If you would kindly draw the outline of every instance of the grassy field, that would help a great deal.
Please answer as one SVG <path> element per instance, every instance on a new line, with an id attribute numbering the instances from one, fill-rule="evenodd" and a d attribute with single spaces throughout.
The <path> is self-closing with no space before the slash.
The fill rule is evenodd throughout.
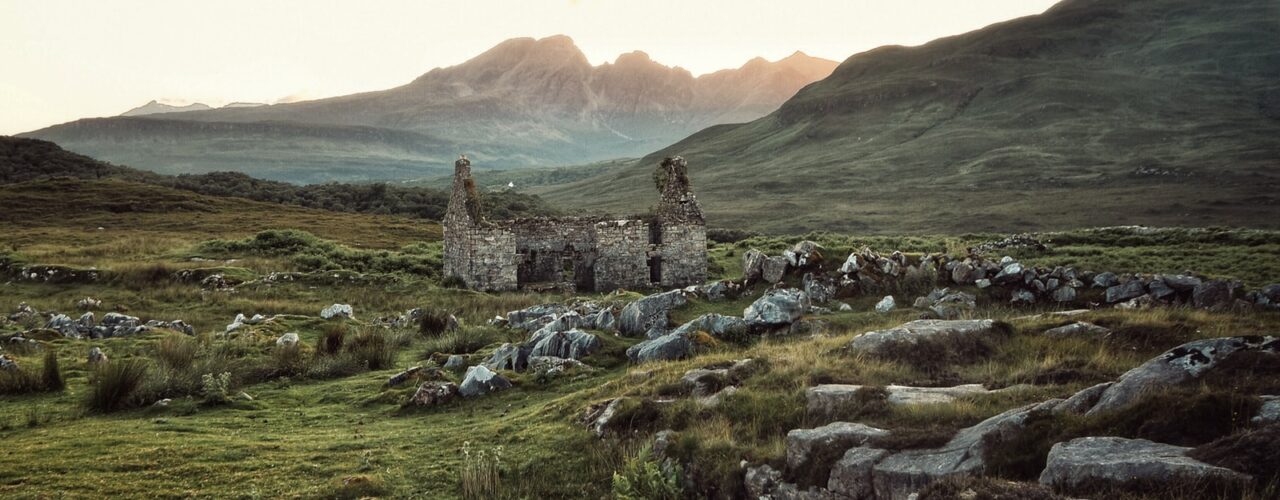
<path id="1" fill-rule="evenodd" d="M 705 495 L 741 495 L 741 462 L 782 464 L 787 430 L 824 423 L 805 414 L 803 390 L 817 383 L 1039 385 L 930 407 L 892 408 L 873 404 L 859 410 L 859 420 L 895 431 L 894 448 L 925 447 L 946 439 L 955 430 L 1017 405 L 1063 395 L 1118 375 L 1164 349 L 1195 338 L 1277 332 L 1277 313 L 1214 313 L 1184 310 L 1096 311 L 1082 317 L 1123 333 L 1110 343 L 1047 339 L 1036 334 L 1062 320 L 1025 318 L 1037 310 L 1011 309 L 980 295 L 984 315 L 1010 322 L 1013 331 L 984 357 L 933 362 L 846 357 L 837 350 L 855 334 L 915 319 L 909 308 L 884 315 L 869 312 L 874 296 L 853 299 L 854 311 L 821 317 L 833 325 L 824 336 L 705 342 L 693 360 L 629 367 L 621 353 L 636 340 L 605 336 L 606 348 L 585 361 L 596 368 L 549 377 L 535 373 L 512 374 L 513 390 L 426 410 L 404 406 L 417 384 L 385 388 L 386 377 L 415 364 L 431 364 L 450 351 L 467 355 L 474 363 L 515 334 L 483 325 L 493 315 L 536 303 L 565 301 L 571 297 L 527 294 L 483 294 L 440 287 L 432 273 L 414 270 L 438 262 L 439 226 L 405 219 L 328 213 L 116 185 L 66 186 L 52 183 L 0 190 L 0 203 L 11 208 L 0 222 L 0 252 L 22 262 L 100 269 L 106 277 L 98 282 L 52 284 L 12 281 L 0 284 L 0 312 L 11 313 L 23 301 L 39 310 L 75 313 L 75 301 L 90 295 L 104 301 L 99 314 L 118 307 L 145 319 L 182 319 L 195 326 L 195 338 L 163 330 L 123 339 L 70 340 L 44 334 L 40 350 L 4 347 L 26 369 L 39 373 L 46 352 L 55 351 L 66 389 L 0 395 L 0 495 L 7 498 L 234 497 L 602 498 L 615 493 L 615 471 L 631 478 L 651 432 L 670 427 L 680 432 L 672 453 L 701 470 L 695 486 Z M 1280 281 L 1276 233 L 1239 231 L 1177 232 L 1138 235 L 1113 232 L 1064 232 L 1046 252 L 1009 251 L 1035 263 L 1065 262 L 1138 271 L 1195 270 L 1257 283 Z M 706 409 L 684 395 L 677 379 L 689 369 L 746 357 L 764 360 L 768 368 L 742 381 L 739 391 L 717 407 Z M 111 413 L 92 408 L 88 350 L 96 346 L 107 352 L 113 365 L 135 361 L 148 370 L 135 402 Z M 994 235 L 868 238 L 816 233 L 833 262 L 860 245 L 922 253 L 952 251 L 990 240 Z M 465 326 L 459 338 L 372 326 L 376 317 L 398 315 L 413 306 L 456 311 Z M 588 405 L 615 397 L 632 397 L 621 436 L 599 441 L 576 420 Z M 278 271 L 298 271 L 298 281 L 249 283 L 227 292 L 171 278 L 172 272 L 188 268 L 215 269 L 250 281 Z M 774 253 L 799 238 L 760 237 L 712 248 L 712 267 L 720 276 L 737 276 L 742 252 L 753 246 Z M 327 356 L 318 350 L 333 330 L 345 330 L 348 346 L 364 335 L 384 339 L 386 362 L 349 362 L 366 354 L 350 348 Z M 750 298 L 724 302 L 694 301 L 674 314 L 679 321 L 707 312 L 740 314 Z M 225 338 L 219 335 L 237 313 L 283 316 Z M 356 320 L 327 322 L 316 317 L 321 308 L 336 302 L 354 305 Z M 285 332 L 299 332 L 303 346 L 295 358 L 282 357 L 274 338 Z M 226 391 L 212 391 L 198 382 L 202 374 L 230 373 Z M 0 320 L 0 334 L 13 334 L 31 325 Z M 678 398 L 661 409 L 639 402 L 653 398 Z M 1108 432 L 1134 435 L 1134 429 L 1109 423 Z M 160 396 L 173 399 L 167 407 L 150 406 Z M 605 301 L 637 296 L 590 296 Z M 458 373 L 431 375 L 458 381 Z"/>

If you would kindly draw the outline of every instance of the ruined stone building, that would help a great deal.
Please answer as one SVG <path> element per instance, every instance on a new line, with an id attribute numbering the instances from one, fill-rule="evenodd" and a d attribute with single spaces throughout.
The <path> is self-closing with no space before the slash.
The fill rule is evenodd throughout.
<path id="1" fill-rule="evenodd" d="M 679 287 L 704 283 L 707 273 L 707 254 L 705 221 L 699 204 L 690 189 L 685 160 L 679 157 L 664 159 L 657 175 L 660 197 L 655 214 L 646 217 L 616 218 L 599 216 L 519 219 L 489 222 L 482 217 L 477 189 L 471 175 L 470 161 L 463 156 L 455 164 L 455 173 L 451 196 L 444 222 L 444 276 L 461 278 L 472 290 L 503 291 L 545 287 L 568 288 L 579 291 L 610 291 L 618 288 Z"/>

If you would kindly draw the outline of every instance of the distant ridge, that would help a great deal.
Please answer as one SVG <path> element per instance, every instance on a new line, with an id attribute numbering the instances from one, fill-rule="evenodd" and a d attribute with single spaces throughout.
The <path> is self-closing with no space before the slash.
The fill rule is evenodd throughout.
<path id="1" fill-rule="evenodd" d="M 118 118 L 71 122 L 22 135 L 53 140 L 73 151 L 169 174 L 235 170 L 266 178 L 302 182 L 420 178 L 445 173 L 458 153 L 470 152 L 478 168 L 517 168 L 571 164 L 645 154 L 709 125 L 749 121 L 769 113 L 804 86 L 829 74 L 838 63 L 797 53 L 778 61 L 753 60 L 738 68 L 695 77 L 683 68 L 665 66 L 639 51 L 623 54 L 612 62 L 593 67 L 568 36 L 510 39 L 457 66 L 433 69 L 405 85 L 386 90 L 330 98 L 252 107 L 233 106 L 166 116 L 170 126 L 163 130 Z M 355 127 L 368 132 L 344 137 L 340 148 L 314 140 L 327 133 L 307 129 L 351 130 Z M 431 139 L 412 153 L 403 145 L 387 148 L 388 138 L 408 133 Z M 249 126 L 280 124 L 269 137 L 249 133 Z"/>
<path id="2" fill-rule="evenodd" d="M 139 116 L 161 114 L 195 111 L 209 110 L 213 108 L 202 103 L 194 103 L 183 106 L 177 106 L 160 103 L 156 100 L 152 100 L 144 105 L 130 109 L 119 116 Z"/>

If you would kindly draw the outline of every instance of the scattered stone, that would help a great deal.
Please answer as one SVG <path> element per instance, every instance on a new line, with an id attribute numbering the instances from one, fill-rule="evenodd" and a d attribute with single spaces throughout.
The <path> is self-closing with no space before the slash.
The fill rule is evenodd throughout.
<path id="1" fill-rule="evenodd" d="M 874 388 L 868 386 L 840 384 L 824 384 L 809 388 L 806 392 L 806 410 L 811 418 L 831 418 L 837 415 L 841 409 L 850 407 L 865 399 L 861 392 Z M 951 387 L 916 387 L 892 385 L 883 387 L 887 394 L 887 402 L 892 405 L 942 404 L 953 402 L 956 398 L 991 393 L 980 384 L 970 384 Z"/>
<path id="2" fill-rule="evenodd" d="M 609 424 L 616 414 L 620 405 L 626 399 L 622 398 L 616 398 L 590 405 L 584 413 L 582 420 L 586 425 L 589 431 L 598 437 L 603 438 L 607 433 L 609 429 Z"/>
<path id="3" fill-rule="evenodd" d="M 980 289 L 985 289 L 993 285 L 990 279 L 980 279 L 975 281 L 975 285 Z"/>
<path id="4" fill-rule="evenodd" d="M 895 308 L 896 304 L 894 297 L 889 295 L 880 300 L 874 307 L 875 311 L 882 314 L 890 312 Z"/>
<path id="5" fill-rule="evenodd" d="M 354 315 L 352 306 L 345 304 L 336 304 L 336 303 L 323 309 L 320 314 L 321 318 L 328 320 L 336 318 L 343 319 L 354 319 Z"/>
<path id="6" fill-rule="evenodd" d="M 56 314 L 46 324 L 46 328 L 56 331 L 65 337 L 77 339 L 81 338 L 81 334 L 79 329 L 74 320 L 64 314 Z"/>
<path id="7" fill-rule="evenodd" d="M 1071 287 L 1062 287 L 1052 291 L 1052 297 L 1055 302 L 1063 303 L 1064 302 L 1072 302 L 1076 300 L 1077 296 L 1077 292 L 1075 288 Z"/>
<path id="8" fill-rule="evenodd" d="M 802 279 L 803 290 L 813 303 L 827 303 L 835 297 L 837 290 L 837 285 L 833 280 L 828 277 L 815 275 L 814 273 L 805 273 Z"/>
<path id="9" fill-rule="evenodd" d="M 109 360 L 108 356 L 98 347 L 92 347 L 89 352 L 87 361 L 91 365 L 106 364 Z"/>
<path id="10" fill-rule="evenodd" d="M 422 366 L 413 366 L 388 378 L 387 385 L 391 387 L 399 386 L 413 377 L 422 370 Z"/>
<path id="11" fill-rule="evenodd" d="M 697 398 L 707 397 L 718 392 L 723 388 L 730 385 L 728 378 L 728 369 L 707 369 L 703 368 L 690 370 L 683 375 L 680 381 L 682 385 L 689 391 L 691 396 Z"/>
<path id="12" fill-rule="evenodd" d="M 992 280 L 993 284 L 1004 286 L 1016 284 L 1023 282 L 1024 267 L 1020 264 L 1016 262 L 1011 262 L 1003 266 L 1001 270 Z"/>
<path id="13" fill-rule="evenodd" d="M 1189 484 L 1211 484 L 1227 486 L 1236 491 L 1242 491 L 1253 482 L 1249 476 L 1228 469 L 1207 464 L 1185 456 L 1192 449 L 1138 439 L 1130 439 L 1115 437 L 1085 437 L 1054 445 L 1048 455 L 1046 466 L 1039 479 L 1039 483 L 1069 494 L 1088 494 L 1103 488 L 1142 488 L 1173 481 L 1185 481 Z"/>
<path id="14" fill-rule="evenodd" d="M 749 323 L 768 325 L 782 325 L 791 323 L 800 318 L 810 306 L 809 297 L 803 292 L 796 289 L 774 289 L 768 291 L 762 296 L 745 309 L 743 318 Z"/>
<path id="15" fill-rule="evenodd" d="M 731 316 L 726 316 L 715 313 L 708 313 L 680 326 L 670 333 L 688 335 L 701 331 L 706 332 L 718 338 L 733 337 L 747 334 L 751 326 L 742 318 Z"/>
<path id="16" fill-rule="evenodd" d="M 1193 276 L 1179 275 L 1164 275 L 1161 280 L 1164 284 L 1173 289 L 1180 292 L 1191 292 L 1197 287 L 1202 284 L 1202 280 Z"/>
<path id="17" fill-rule="evenodd" d="M 95 299 L 91 297 L 87 297 L 76 302 L 76 307 L 80 310 L 88 311 L 90 310 L 95 309 L 101 306 L 101 300 Z"/>
<path id="18" fill-rule="evenodd" d="M 469 367 L 458 389 L 460 395 L 464 397 L 473 397 L 504 390 L 513 386 L 509 380 L 481 365 Z"/>
<path id="19" fill-rule="evenodd" d="M 805 240 L 797 243 L 789 250 L 784 252 L 784 256 L 787 260 L 789 265 L 796 268 L 804 268 L 816 263 L 821 262 L 823 247 L 817 243 L 809 240 Z"/>
<path id="20" fill-rule="evenodd" d="M 155 407 L 168 407 L 173 400 L 169 398 L 166 398 L 155 401 L 152 406 Z"/>
<path id="21" fill-rule="evenodd" d="M 1112 331 L 1108 329 L 1088 322 L 1077 322 L 1070 324 L 1050 329 L 1045 331 L 1044 335 L 1051 338 L 1064 338 L 1081 337 L 1088 338 L 1105 336 Z"/>
<path id="22" fill-rule="evenodd" d="M 669 315 L 670 311 L 687 303 L 687 299 L 681 290 L 673 290 L 667 292 L 651 295 L 635 301 L 624 307 L 619 318 L 619 330 L 623 335 L 634 336 L 643 334 L 655 327 L 666 327 L 670 322 Z"/>
<path id="23" fill-rule="evenodd" d="M 276 344 L 277 347 L 294 346 L 298 344 L 300 340 L 299 334 L 295 332 L 290 332 L 282 335 L 277 339 Z"/>
<path id="24" fill-rule="evenodd" d="M 1036 303 L 1036 295 L 1029 290 L 1019 288 L 1013 292 L 1010 302 L 1014 304 L 1023 305 L 1030 305 Z"/>
<path id="25" fill-rule="evenodd" d="M 517 344 L 505 343 L 497 348 L 488 360 L 482 365 L 491 370 L 508 370 L 520 372 L 525 371 L 528 366 L 529 349 Z"/>
<path id="26" fill-rule="evenodd" d="M 461 393 L 459 388 L 456 384 L 449 382 L 429 381 L 421 384 L 411 399 L 411 403 L 417 406 L 435 406 L 449 403 L 455 399 Z"/>
<path id="27" fill-rule="evenodd" d="M 464 369 L 466 366 L 466 360 L 464 356 L 455 354 L 449 356 L 443 367 L 445 370 L 458 371 Z"/>
<path id="28" fill-rule="evenodd" d="M 0 354 L 0 370 L 11 371 L 15 371 L 19 370 L 19 366 L 16 360 L 4 354 Z"/>
<path id="29" fill-rule="evenodd" d="M 751 249 L 743 254 L 743 259 L 744 281 L 749 284 L 753 283 L 761 279 L 763 275 L 764 262 L 769 258 L 764 253 L 755 249 Z"/>
<path id="30" fill-rule="evenodd" d="M 839 304 L 838 310 L 842 312 L 846 312 L 853 311 L 853 309 L 851 305 L 843 302 Z"/>

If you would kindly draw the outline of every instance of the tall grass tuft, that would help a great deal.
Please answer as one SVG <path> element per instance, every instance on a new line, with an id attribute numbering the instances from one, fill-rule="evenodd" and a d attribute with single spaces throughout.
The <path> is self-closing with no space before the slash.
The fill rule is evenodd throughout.
<path id="1" fill-rule="evenodd" d="M 31 370 L 20 368 L 11 370 L 0 370 L 0 394 L 10 395 L 19 394 L 28 394 L 42 391 L 44 386 L 40 378 L 31 371 Z"/>
<path id="2" fill-rule="evenodd" d="M 43 362 L 42 383 L 44 390 L 49 391 L 60 391 L 65 389 L 65 382 L 62 376 L 57 356 L 56 350 L 50 347 L 45 354 Z"/>
<path id="3" fill-rule="evenodd" d="M 177 370 L 182 370 L 190 367 L 196 357 L 198 349 L 198 343 L 194 339 L 181 335 L 168 335 L 158 341 L 155 348 L 157 358 L 161 364 L 170 369 Z"/>
<path id="4" fill-rule="evenodd" d="M 365 330 L 354 337 L 352 341 L 346 347 L 347 352 L 358 362 L 363 363 L 369 370 L 378 370 L 390 367 L 394 361 L 394 350 L 382 333 L 375 330 Z"/>
<path id="5" fill-rule="evenodd" d="M 94 370 L 91 381 L 91 387 L 87 397 L 86 404 L 90 409 L 103 412 L 110 412 L 127 408 L 135 403 L 133 397 L 145 379 L 149 367 L 145 361 L 135 359 L 114 361 L 98 367 Z"/>
<path id="6" fill-rule="evenodd" d="M 331 324 L 326 327 L 317 342 L 316 354 L 333 355 L 340 353 L 344 344 L 348 331 L 347 327 L 341 324 Z"/>
<path id="7" fill-rule="evenodd" d="M 472 327 L 451 331 L 427 340 L 423 356 L 427 358 L 436 353 L 453 354 L 468 354 L 473 353 L 486 346 L 506 340 L 506 333 L 493 327 Z"/>
<path id="8" fill-rule="evenodd" d="M 502 498 L 501 484 L 502 466 L 502 453 L 503 449 L 500 445 L 490 452 L 480 449 L 472 450 L 469 440 L 463 444 L 463 464 L 461 475 L 463 497 L 470 499 L 483 499 Z"/>
<path id="9" fill-rule="evenodd" d="M 433 337 L 445 333 L 449 325 L 451 313 L 441 309 L 428 309 L 424 310 L 418 326 L 421 334 L 426 337 Z"/>

